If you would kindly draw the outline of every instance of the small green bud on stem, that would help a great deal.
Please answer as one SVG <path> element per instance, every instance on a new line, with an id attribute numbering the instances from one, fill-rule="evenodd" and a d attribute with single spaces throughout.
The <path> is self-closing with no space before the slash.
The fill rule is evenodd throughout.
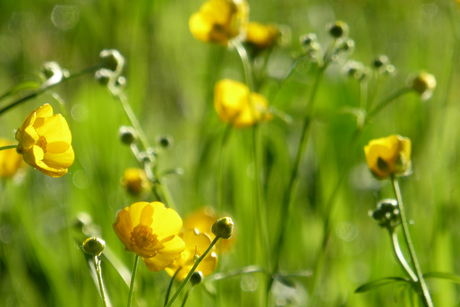
<path id="1" fill-rule="evenodd" d="M 232 236 L 234 224 L 231 218 L 227 217 L 225 217 L 216 221 L 213 225 L 211 229 L 213 234 L 217 237 L 219 237 L 223 239 L 228 239 Z"/>
<path id="2" fill-rule="evenodd" d="M 96 256 L 100 256 L 103 251 L 105 248 L 105 243 L 106 242 L 101 239 L 94 237 L 90 237 L 85 240 L 82 245 L 82 248 L 85 253 L 90 254 Z"/>

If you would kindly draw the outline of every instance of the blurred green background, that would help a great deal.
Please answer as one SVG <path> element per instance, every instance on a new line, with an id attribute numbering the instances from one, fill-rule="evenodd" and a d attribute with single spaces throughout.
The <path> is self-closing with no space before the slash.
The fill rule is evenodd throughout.
<path id="1" fill-rule="evenodd" d="M 276 283 L 272 299 L 276 306 L 306 306 L 309 296 L 308 289 L 323 235 L 324 205 L 331 193 L 345 158 L 352 154 L 353 166 L 340 190 L 332 216 L 333 230 L 324 277 L 320 287 L 319 306 L 410 306 L 405 292 L 398 286 L 390 285 L 365 294 L 353 294 L 362 283 L 388 276 L 404 276 L 393 256 L 388 235 L 367 215 L 381 198 L 394 197 L 389 183 L 373 181 L 366 166 L 362 148 L 371 139 L 396 134 L 411 138 L 413 148 L 413 175 L 400 180 L 412 235 L 423 271 L 460 272 L 459 148 L 458 61 L 460 11 L 455 1 L 342 1 L 250 0 L 250 20 L 285 25 L 291 29 L 292 44 L 275 48 L 268 57 L 267 76 L 282 76 L 289 70 L 293 57 L 301 52 L 300 36 L 314 31 L 325 48 L 331 41 L 325 25 L 335 20 L 347 21 L 357 49 L 348 58 L 370 65 L 376 56 L 386 54 L 397 71 L 382 83 L 376 97 L 377 102 L 405 85 L 410 74 L 425 70 L 437 76 L 437 87 L 431 99 L 423 102 L 414 92 L 399 98 L 375 118 L 355 149 L 349 146 L 356 124 L 356 117 L 340 111 L 345 107 L 359 107 L 359 82 L 344 75 L 342 67 L 346 57 L 328 67 L 320 85 L 314 110 L 315 118 L 306 155 L 302 163 L 294 214 L 288 227 L 280 268 L 288 274 L 301 271 L 306 277 L 294 277 L 295 289 Z M 198 41 L 188 31 L 188 18 L 201 7 L 202 1 L 128 1 L 114 0 L 46 1 L 17 0 L 0 3 L 0 93 L 25 80 L 38 80 L 43 62 L 54 61 L 74 73 L 98 63 L 101 49 L 118 49 L 125 58 L 126 93 L 151 143 L 163 134 L 173 136 L 175 146 L 159 156 L 160 171 L 181 167 L 184 175 L 169 175 L 165 179 L 182 217 L 205 205 L 216 206 L 219 157 L 224 126 L 213 109 L 213 89 L 216 81 L 227 77 L 244 82 L 244 74 L 236 51 Z M 131 268 L 134 255 L 125 251 L 112 229 L 118 211 L 139 199 L 126 194 L 119 182 L 126 167 L 138 167 L 130 150 L 118 141 L 118 127 L 130 124 L 118 101 L 89 74 L 69 81 L 1 115 L 0 136 L 11 139 L 27 114 L 44 103 L 49 103 L 69 121 L 76 158 L 67 175 L 58 179 L 48 177 L 30 167 L 18 178 L 2 182 L 0 193 L 0 306 L 102 306 L 85 257 L 78 246 L 85 238 L 73 225 L 79 213 L 87 213 L 112 252 L 126 268 Z M 281 202 L 300 137 L 301 124 L 315 69 L 300 65 L 289 79 L 278 89 L 277 82 L 269 81 L 260 89 L 272 106 L 292 117 L 290 125 L 277 117 L 261 126 L 264 154 L 264 196 L 268 214 L 269 234 L 272 247 L 279 227 L 279 213 L 287 207 Z M 218 271 L 225 272 L 260 263 L 259 241 L 254 226 L 257 219 L 253 198 L 251 129 L 232 131 L 224 153 L 225 211 L 235 219 L 238 242 L 230 253 L 221 256 Z M 191 295 L 187 306 L 259 306 L 263 277 L 259 274 L 249 274 L 201 284 Z M 161 305 L 170 277 L 164 272 L 150 273 L 141 262 L 138 278 L 137 301 L 139 306 Z M 103 257 L 102 268 L 106 287 L 114 307 L 125 305 L 129 289 L 113 266 Z M 427 280 L 436 306 L 454 306 L 460 304 L 460 293 L 457 285 L 445 280 Z M 145 195 L 141 200 L 153 201 L 153 195 Z M 217 291 L 217 299 L 207 292 Z M 1 106 L 13 100 L 3 100 Z"/>

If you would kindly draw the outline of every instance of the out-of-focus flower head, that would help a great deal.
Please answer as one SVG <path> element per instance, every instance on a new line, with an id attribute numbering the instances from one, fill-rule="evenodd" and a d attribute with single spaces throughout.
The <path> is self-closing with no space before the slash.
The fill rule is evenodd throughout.
<path id="1" fill-rule="evenodd" d="M 423 72 L 411 77 L 408 83 L 408 86 L 418 93 L 419 94 L 420 94 L 422 99 L 425 100 L 429 99 L 431 97 L 436 86 L 436 79 L 434 75 L 424 72 Z"/>
<path id="2" fill-rule="evenodd" d="M 204 42 L 221 44 L 226 46 L 230 40 L 240 35 L 244 35 L 245 27 L 248 21 L 249 6 L 245 0 L 209 0 L 203 4 L 198 12 L 193 14 L 189 21 L 189 27 L 191 32 L 194 37 Z"/>
<path id="3" fill-rule="evenodd" d="M 279 27 L 275 24 L 269 24 L 265 25 L 255 22 L 249 22 L 246 29 L 246 35 L 245 42 L 249 43 L 259 49 L 264 49 L 269 48 L 275 45 L 280 35 Z"/>
<path id="4" fill-rule="evenodd" d="M 218 218 L 216 212 L 210 207 L 205 207 L 197 210 L 193 212 L 184 219 L 184 230 L 195 229 L 201 233 L 205 233 L 212 239 L 216 238 L 211 229 L 213 225 L 217 222 Z M 221 252 L 226 252 L 230 250 L 234 245 L 236 241 L 235 233 L 231 238 L 227 240 L 219 240 L 218 245 L 218 250 Z"/>
<path id="5" fill-rule="evenodd" d="M 0 151 L 0 178 L 12 178 L 17 172 L 23 164 L 23 160 L 21 155 L 17 153 L 15 149 L 4 150 Z M 15 143 L 3 138 L 0 138 L 0 147 L 11 145 L 14 145 Z"/>
<path id="6" fill-rule="evenodd" d="M 122 186 L 132 195 L 137 195 L 143 192 L 148 190 L 152 187 L 151 183 L 146 174 L 144 170 L 139 168 L 129 168 L 125 170 L 125 171 L 121 181 Z"/>
<path id="7" fill-rule="evenodd" d="M 214 105 L 217 113 L 221 120 L 237 128 L 243 128 L 251 126 L 261 121 L 266 121 L 271 119 L 272 115 L 267 111 L 268 103 L 265 97 L 257 93 L 250 93 L 250 92 L 247 86 L 239 82 L 228 79 L 225 79 L 218 82 L 215 87 L 214 96 Z"/>
<path id="8" fill-rule="evenodd" d="M 182 221 L 178 214 L 171 208 L 166 209 L 164 205 L 160 202 L 154 202 L 150 203 L 144 202 L 137 202 L 125 208 L 118 213 L 116 221 L 113 225 L 114 231 L 125 246 L 126 250 L 130 251 L 142 257 L 146 264 L 149 270 L 154 272 L 161 271 L 172 263 L 185 249 L 185 245 L 182 239 L 178 235 L 182 227 Z"/>
<path id="9" fill-rule="evenodd" d="M 379 179 L 385 179 L 392 175 L 401 176 L 409 175 L 411 172 L 411 143 L 410 139 L 397 135 L 392 135 L 387 137 L 378 139 L 371 140 L 364 148 L 367 164 L 374 175 Z"/>
<path id="10" fill-rule="evenodd" d="M 69 167 L 73 164 L 74 158 L 74 152 L 71 143 L 72 139 L 70 130 L 66 121 L 61 114 L 57 114 L 53 115 L 53 109 L 49 104 L 45 104 L 37 109 L 30 113 L 16 133 L 15 137 L 19 143 L 17 148 L 17 152 L 23 155 L 24 161 L 48 176 L 55 177 L 60 177 L 66 174 Z"/>
<path id="11" fill-rule="evenodd" d="M 182 281 L 189 273 L 195 262 L 195 256 L 201 257 L 201 256 L 206 250 L 208 248 L 212 241 L 210 237 L 204 233 L 200 233 L 197 229 L 189 229 L 179 235 L 185 243 L 186 248 L 174 262 L 164 270 L 172 277 L 180 267 L 181 268 L 176 277 L 177 281 Z M 196 271 L 200 271 L 204 276 L 208 276 L 216 269 L 218 258 L 216 252 L 210 251 L 197 267 Z"/>

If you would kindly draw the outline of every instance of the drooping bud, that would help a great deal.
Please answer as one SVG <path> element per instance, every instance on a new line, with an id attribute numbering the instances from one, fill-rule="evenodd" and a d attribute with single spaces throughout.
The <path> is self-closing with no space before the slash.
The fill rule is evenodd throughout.
<path id="1" fill-rule="evenodd" d="M 109 49 L 111 50 L 105 50 L 101 51 L 100 55 L 101 61 L 101 65 L 102 67 L 118 74 L 122 71 L 124 64 L 125 61 L 123 56 L 121 55 L 119 51 L 114 49 Z"/>
<path id="2" fill-rule="evenodd" d="M 100 69 L 96 71 L 95 75 L 95 79 L 102 85 L 107 86 L 109 83 L 114 73 L 107 69 Z"/>
<path id="3" fill-rule="evenodd" d="M 213 225 L 211 229 L 212 233 L 217 237 L 223 238 L 224 239 L 228 239 L 232 236 L 234 224 L 232 219 L 229 217 L 225 217 L 216 221 Z"/>
<path id="4" fill-rule="evenodd" d="M 201 283 L 204 277 L 201 271 L 195 271 L 190 278 L 190 282 L 192 285 L 193 286 L 197 285 Z"/>
<path id="5" fill-rule="evenodd" d="M 127 126 L 121 126 L 119 130 L 119 138 L 122 143 L 128 145 L 130 145 L 134 143 L 137 143 L 138 139 L 138 136 L 135 129 L 133 127 Z"/>
<path id="6" fill-rule="evenodd" d="M 96 256 L 100 256 L 103 251 L 105 248 L 105 241 L 99 238 L 95 237 L 90 237 L 85 240 L 82 245 L 82 249 L 85 253 L 90 254 Z"/>

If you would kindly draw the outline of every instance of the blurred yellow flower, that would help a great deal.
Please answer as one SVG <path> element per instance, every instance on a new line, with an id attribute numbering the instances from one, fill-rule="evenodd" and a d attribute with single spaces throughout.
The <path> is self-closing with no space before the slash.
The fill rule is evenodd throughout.
<path id="1" fill-rule="evenodd" d="M 178 214 L 172 209 L 166 209 L 163 203 L 159 202 L 154 202 L 150 203 L 144 202 L 137 202 L 125 208 L 118 213 L 116 221 L 113 225 L 114 231 L 125 246 L 127 250 L 133 252 L 141 257 L 149 259 L 147 266 L 152 271 L 159 271 L 170 265 L 179 255 L 185 249 L 185 245 L 183 241 L 178 235 L 182 227 L 182 221 Z"/>
<path id="2" fill-rule="evenodd" d="M 255 22 L 249 22 L 247 26 L 246 38 L 245 41 L 256 46 L 258 48 L 262 49 L 272 47 L 276 42 L 280 34 L 279 30 L 277 25 L 273 24 L 269 24 L 265 25 Z"/>
<path id="3" fill-rule="evenodd" d="M 214 105 L 217 113 L 221 120 L 232 125 L 233 127 L 242 128 L 251 126 L 263 120 L 269 120 L 273 117 L 267 110 L 268 103 L 264 96 L 257 93 L 250 93 L 247 86 L 239 82 L 227 79 L 225 79 L 218 82 L 215 87 L 214 96 Z"/>
<path id="4" fill-rule="evenodd" d="M 370 169 L 375 176 L 380 179 L 384 179 L 392 175 L 402 176 L 407 175 L 411 172 L 411 143 L 410 139 L 397 135 L 392 135 L 388 137 L 372 140 L 364 148 L 367 163 Z"/>
<path id="5" fill-rule="evenodd" d="M 15 149 L 4 150 L 0 151 L 0 178 L 10 178 L 14 176 L 19 169 L 23 163 L 22 160 L 22 156 L 17 153 Z M 0 137 L 0 147 L 11 145 L 16 144 L 8 140 Z"/>
<path id="6" fill-rule="evenodd" d="M 216 212 L 210 207 L 205 207 L 197 210 L 188 215 L 184 222 L 184 230 L 195 229 L 201 233 L 205 233 L 212 239 L 216 238 L 211 229 L 213 225 L 217 222 L 218 218 Z M 230 239 L 226 240 L 219 240 L 218 244 L 218 248 L 219 252 L 228 252 L 234 245 L 236 241 L 236 237 L 234 234 Z"/>
<path id="7" fill-rule="evenodd" d="M 72 138 L 70 130 L 66 121 L 60 114 L 53 115 L 53 109 L 49 104 L 45 104 L 34 111 L 30 113 L 16 133 L 15 137 L 19 143 L 17 148 L 17 152 L 23 155 L 24 161 L 48 176 L 55 177 L 60 177 L 67 173 L 68 169 L 72 164 L 74 160 L 74 152 L 71 143 Z"/>
<path id="8" fill-rule="evenodd" d="M 132 195 L 137 195 L 151 188 L 151 183 L 146 174 L 145 171 L 139 168 L 129 168 L 125 170 L 125 171 L 121 181 L 122 186 Z"/>
<path id="9" fill-rule="evenodd" d="M 209 236 L 194 229 L 189 229 L 179 235 L 184 240 L 186 247 L 185 249 L 175 261 L 168 267 L 164 270 L 172 277 L 180 267 L 181 268 L 175 277 L 179 281 L 184 280 L 195 263 L 195 255 L 200 256 L 204 253 L 211 243 L 212 241 Z M 196 271 L 200 271 L 204 276 L 208 276 L 216 269 L 218 258 L 216 253 L 211 251 L 206 256 L 197 267 Z M 145 259 L 147 266 L 150 259 Z"/>
<path id="10" fill-rule="evenodd" d="M 209 0 L 203 4 L 198 12 L 192 15 L 189 21 L 189 27 L 191 32 L 194 37 L 204 42 L 209 42 L 223 45 L 227 45 L 228 41 L 240 35 L 247 23 L 249 10 L 248 3 L 244 0 Z"/>

